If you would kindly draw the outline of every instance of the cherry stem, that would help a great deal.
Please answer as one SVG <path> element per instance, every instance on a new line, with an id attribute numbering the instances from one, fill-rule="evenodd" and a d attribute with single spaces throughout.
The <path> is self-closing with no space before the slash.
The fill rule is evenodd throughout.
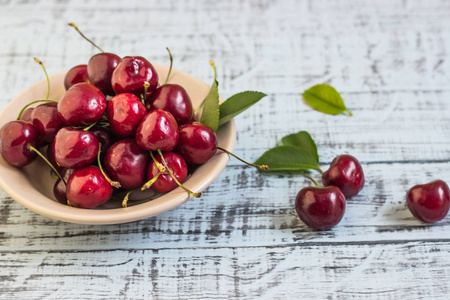
<path id="1" fill-rule="evenodd" d="M 103 53 L 104 53 L 104 51 L 92 41 L 83 34 L 79 29 L 76 24 L 72 23 L 68 23 L 68 25 L 72 27 L 86 40 L 90 43 L 96 48 Z"/>
<path id="2" fill-rule="evenodd" d="M 167 172 L 158 172 L 153 178 L 148 181 L 141 187 L 141 191 L 145 190 L 149 188 L 154 184 L 161 174 L 170 174 Z"/>
<path id="3" fill-rule="evenodd" d="M 250 163 L 244 160 L 227 150 L 223 148 L 218 146 L 217 149 L 221 150 L 229 155 L 230 155 L 242 162 L 250 166 L 252 166 L 262 170 L 267 171 L 269 170 L 269 167 L 266 165 L 258 165 Z"/>
<path id="4" fill-rule="evenodd" d="M 164 158 L 160 149 L 157 149 L 158 153 L 159 154 L 164 165 L 167 170 L 168 170 L 169 174 L 176 183 L 188 193 L 194 197 L 198 198 L 200 197 L 202 193 L 201 192 L 195 193 L 188 189 L 179 182 L 174 175 L 173 172 L 168 166 Z"/>
<path id="5" fill-rule="evenodd" d="M 352 112 L 350 110 L 346 109 L 345 112 L 347 112 L 349 116 L 353 116 Z"/>
<path id="6" fill-rule="evenodd" d="M 153 161 L 157 167 L 160 172 L 166 172 L 166 168 L 160 163 L 158 162 L 154 156 L 153 152 L 151 151 L 150 150 L 150 154 Z"/>
<path id="7" fill-rule="evenodd" d="M 168 81 L 172 70 L 173 62 L 173 57 L 168 47 L 166 47 L 167 52 L 168 50 L 170 61 L 170 65 L 168 73 L 164 83 L 165 85 Z"/>
<path id="8" fill-rule="evenodd" d="M 93 123 L 84 128 L 83 127 L 83 131 L 87 131 L 97 124 L 99 122 L 97 121 Z"/>
<path id="9" fill-rule="evenodd" d="M 315 187 L 319 188 L 320 187 L 318 183 L 311 177 L 305 173 L 303 172 L 300 173 L 306 178 L 310 180 L 314 183 Z"/>
<path id="10" fill-rule="evenodd" d="M 38 150 L 34 147 L 30 145 L 27 146 L 28 149 L 33 151 L 37 153 L 51 168 L 56 174 L 63 182 L 66 186 L 67 185 L 66 181 L 63 178 L 53 165 L 49 162 L 47 158 Z"/>
<path id="11" fill-rule="evenodd" d="M 45 99 L 39 99 L 41 100 L 36 100 L 29 103 L 23 107 L 19 113 L 19 114 L 16 120 L 20 120 L 20 118 L 25 109 L 32 105 L 36 103 L 45 102 L 54 102 L 58 103 L 58 101 L 57 100 Z"/>
<path id="12" fill-rule="evenodd" d="M 217 80 L 217 73 L 215 65 L 213 61 L 211 59 L 209 62 L 212 67 L 214 71 L 214 78 L 213 85 Z M 197 108 L 194 113 L 194 115 L 197 115 L 199 111 L 203 106 L 206 100 L 206 96 L 205 98 Z"/>
<path id="13" fill-rule="evenodd" d="M 145 105 L 146 105 L 147 91 L 150 85 L 148 81 L 145 81 L 144 84 L 144 93 L 141 98 L 141 102 Z"/>
<path id="14" fill-rule="evenodd" d="M 42 68 L 45 74 L 46 79 L 47 83 L 47 91 L 46 98 L 44 99 L 48 99 L 50 91 L 50 83 L 48 75 L 46 70 L 42 62 L 43 61 L 41 61 L 35 57 L 34 58 L 35 62 L 39 64 Z"/>
<path id="15" fill-rule="evenodd" d="M 138 204 L 128 205 L 129 197 L 130 194 L 138 190 L 139 189 L 135 189 L 130 191 L 125 195 L 125 196 L 122 202 L 122 207 L 126 208 L 127 207 L 135 205 L 137 205 Z M 137 199 L 131 201 L 141 201 L 152 200 L 158 197 L 160 195 L 157 193 L 154 194 L 148 197 L 141 199 Z"/>
<path id="16" fill-rule="evenodd" d="M 101 152 L 102 145 L 99 141 L 99 148 L 97 156 L 97 160 L 99 168 L 101 172 L 105 178 L 110 184 L 112 186 L 116 188 L 120 188 L 121 187 L 120 183 L 116 181 L 112 181 L 104 171 L 102 167 L 100 156 Z"/>
<path id="17" fill-rule="evenodd" d="M 51 170 L 50 171 L 50 176 L 54 179 L 58 179 L 59 177 L 54 173 L 53 169 Z"/>

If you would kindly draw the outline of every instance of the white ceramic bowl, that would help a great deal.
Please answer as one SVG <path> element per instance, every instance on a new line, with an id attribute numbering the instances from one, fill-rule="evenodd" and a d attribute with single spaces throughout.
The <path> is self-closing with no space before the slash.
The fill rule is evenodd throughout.
<path id="1" fill-rule="evenodd" d="M 157 215 L 172 209 L 184 203 L 192 197 L 182 189 L 178 188 L 156 199 L 125 208 L 121 208 L 120 201 L 110 201 L 94 209 L 83 209 L 71 207 L 58 203 L 53 196 L 53 187 L 55 180 L 50 175 L 50 168 L 39 158 L 31 164 L 21 169 L 9 166 L 0 155 L 0 185 L 11 197 L 24 206 L 33 211 L 47 217 L 72 223 L 89 224 L 114 224 L 134 221 Z M 218 151 L 208 162 L 198 167 L 184 183 L 186 187 L 195 192 L 203 191 L 218 177 L 225 167 L 229 159 L 227 154 Z M 15 119 L 22 107 L 33 100 L 45 98 L 47 85 L 45 80 L 41 80 L 10 101 L 0 114 L 0 126 Z M 209 92 L 209 85 L 183 72 L 173 69 L 169 82 L 182 85 L 187 91 L 190 96 L 194 106 L 197 107 Z M 231 151 L 233 150 L 236 137 L 235 122 L 232 120 L 226 124 L 220 127 L 217 133 L 220 146 Z M 51 90 L 49 99 L 58 99 L 65 93 L 63 82 L 66 71 L 50 76 Z M 160 80 L 164 80 L 169 68 L 155 64 Z"/>

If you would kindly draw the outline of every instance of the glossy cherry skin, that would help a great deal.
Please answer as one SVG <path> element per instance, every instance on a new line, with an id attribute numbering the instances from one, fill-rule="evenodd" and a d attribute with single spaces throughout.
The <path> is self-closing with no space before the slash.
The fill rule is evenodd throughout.
<path id="1" fill-rule="evenodd" d="M 448 213 L 450 206 L 450 193 L 448 185 L 443 180 L 437 180 L 426 184 L 413 186 L 407 193 L 406 198 L 407 205 L 412 214 L 418 219 L 427 223 L 433 223 L 442 220 Z"/>
<path id="2" fill-rule="evenodd" d="M 163 156 L 168 166 L 172 171 L 176 179 L 181 183 L 182 183 L 186 180 L 188 172 L 187 165 L 183 158 L 177 154 L 172 152 L 162 152 Z M 166 193 L 176 188 L 178 185 L 169 174 L 161 174 L 151 187 L 155 192 L 160 193 Z M 147 175 L 147 179 L 149 180 L 153 178 L 160 172 L 153 160 L 152 160 L 149 165 Z M 158 154 L 155 158 L 159 163 L 163 164 L 161 157 Z"/>
<path id="3" fill-rule="evenodd" d="M 1 146 L 1 154 L 5 161 L 9 164 L 16 167 L 22 167 L 27 165 L 34 161 L 38 155 L 27 147 L 31 146 L 37 149 L 39 146 L 39 136 L 37 130 L 29 123 L 19 120 L 6 123 L 0 130 Z"/>
<path id="4" fill-rule="evenodd" d="M 324 230 L 331 229 L 340 222 L 344 214 L 346 205 L 346 200 L 344 195 L 338 187 L 332 186 L 320 188 L 314 187 L 307 187 L 300 190 L 295 199 L 295 208 L 298 215 L 302 221 L 310 227 L 317 230 Z"/>
<path id="5" fill-rule="evenodd" d="M 68 180 L 66 190 L 66 195 L 71 205 L 80 208 L 93 208 L 109 200 L 113 193 L 113 188 L 103 175 L 98 167 L 94 166 L 88 166 L 81 169 L 75 170 Z"/>
<path id="6" fill-rule="evenodd" d="M 115 54 L 109 53 L 100 53 L 91 57 L 88 63 L 87 68 L 88 76 L 90 82 L 98 88 L 106 95 L 114 95 L 114 91 L 111 84 L 112 73 L 120 62 L 121 58 Z"/>
<path id="7" fill-rule="evenodd" d="M 182 156 L 187 163 L 198 164 L 202 164 L 206 162 L 216 153 L 218 142 L 217 136 L 213 130 L 207 126 L 199 122 L 193 122 L 179 126 L 179 140 L 177 146 L 174 151 Z"/>
<path id="8" fill-rule="evenodd" d="M 342 191 L 346 198 L 352 197 L 358 194 L 363 187 L 365 182 L 363 170 L 358 160 L 354 157 L 350 155 L 340 155 L 335 158 L 332 162 L 329 169 L 322 174 L 322 181 L 324 186 L 331 186 L 329 185 L 337 186 Z"/>
<path id="9" fill-rule="evenodd" d="M 65 168 L 61 166 L 57 163 L 55 158 L 54 149 L 51 144 L 47 147 L 46 156 L 48 160 L 53 166 L 57 171 L 61 173 L 62 172 L 66 169 Z"/>
<path id="10" fill-rule="evenodd" d="M 144 94 L 144 82 L 148 81 L 150 85 L 147 90 L 150 92 L 156 89 L 158 81 L 158 75 L 153 65 L 144 58 L 139 56 L 132 57 L 128 56 L 122 59 L 117 66 L 112 75 L 111 81 L 113 90 L 116 94 L 125 93 L 132 93 L 136 95 Z"/>
<path id="11" fill-rule="evenodd" d="M 67 204 L 66 188 L 66 184 L 59 178 L 58 178 L 54 185 L 53 189 L 53 193 L 55 197 L 58 202 L 63 204 Z M 73 169 L 65 169 L 61 172 L 60 173 L 61 175 L 67 183 L 70 177 L 75 170 Z"/>
<path id="12" fill-rule="evenodd" d="M 167 111 L 157 109 L 159 110 L 154 110 L 146 114 L 139 124 L 136 133 L 136 142 L 142 149 L 152 151 L 159 149 L 162 151 L 172 151 L 178 143 L 179 136 L 177 123 L 173 116 Z"/>
<path id="13" fill-rule="evenodd" d="M 141 187 L 146 181 L 147 170 L 150 160 L 150 156 L 149 152 L 142 149 L 138 146 L 134 139 L 130 138 L 126 139 L 120 140 L 110 147 L 105 155 L 104 166 L 106 169 L 112 180 L 120 182 L 121 187 L 129 190 Z"/>
<path id="14" fill-rule="evenodd" d="M 44 141 L 48 143 L 52 142 L 56 134 L 62 127 L 66 126 L 62 120 L 58 117 L 57 102 L 48 102 L 39 105 L 33 109 L 31 116 L 32 123 Z"/>
<path id="15" fill-rule="evenodd" d="M 84 65 L 78 65 L 70 69 L 66 74 L 64 80 L 64 85 L 66 90 L 67 90 L 74 85 L 78 83 L 84 82 L 89 83 L 88 71 L 87 70 L 87 65 L 83 64 Z"/>
<path id="16" fill-rule="evenodd" d="M 61 128 L 56 135 L 52 145 L 55 156 L 55 159 L 59 165 L 66 168 L 77 169 L 81 168 L 90 164 L 96 159 L 99 148 L 99 143 L 97 138 L 94 133 L 87 131 L 75 129 L 69 127 Z"/>
<path id="17" fill-rule="evenodd" d="M 138 124 L 147 113 L 147 109 L 136 95 L 129 93 L 123 93 L 115 96 L 108 102 L 106 114 L 111 130 L 119 137 L 131 137 L 135 135 Z"/>
<path id="18" fill-rule="evenodd" d="M 20 117 L 20 120 L 27 122 L 31 124 L 32 124 L 32 122 L 31 115 L 34 109 L 33 107 L 27 107 L 22 113 Z"/>
<path id="19" fill-rule="evenodd" d="M 59 101 L 57 107 L 59 116 L 64 123 L 71 126 L 83 126 L 91 124 L 99 120 L 105 111 L 107 104 L 105 96 L 98 88 L 91 84 L 87 83 L 78 83 L 65 92 L 65 93 Z"/>
<path id="20" fill-rule="evenodd" d="M 176 120 L 179 125 L 181 125 L 191 121 L 193 117 L 193 109 L 192 102 L 188 94 L 185 89 L 181 86 L 176 84 L 166 84 L 161 86 L 151 93 L 149 97 L 147 98 L 146 103 L 147 108 L 149 111 L 155 109 L 161 109 L 170 112 Z"/>
<path id="21" fill-rule="evenodd" d="M 88 131 L 94 133 L 98 140 L 101 144 L 101 157 L 105 157 L 104 156 L 111 145 L 113 145 L 117 140 L 117 138 L 113 133 L 108 127 L 94 126 Z"/>

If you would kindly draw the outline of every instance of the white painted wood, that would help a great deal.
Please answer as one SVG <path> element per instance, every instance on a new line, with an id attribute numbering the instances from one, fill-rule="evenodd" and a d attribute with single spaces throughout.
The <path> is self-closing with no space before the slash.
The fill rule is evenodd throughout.
<path id="1" fill-rule="evenodd" d="M 235 153 L 251 161 L 276 144 L 284 135 L 301 130 L 308 130 L 317 142 L 323 170 L 337 154 L 349 153 L 360 159 L 367 176 L 366 184 L 361 194 L 349 200 L 344 220 L 333 230 L 321 232 L 310 231 L 296 216 L 293 209 L 293 200 L 298 190 L 310 183 L 296 175 L 264 175 L 232 159 L 224 172 L 208 189 L 203 196 L 165 214 L 135 223 L 110 226 L 88 226 L 69 224 L 48 219 L 27 210 L 0 191 L 0 299 L 335 299 L 449 299 L 449 217 L 435 225 L 426 225 L 414 219 L 404 205 L 404 194 L 410 186 L 439 178 L 450 181 L 450 137 L 449 133 L 450 93 L 450 2 L 438 0 L 399 0 L 361 1 L 357 0 L 219 1 L 84 1 L 0 0 L 0 109 L 23 89 L 43 78 L 42 70 L 33 61 L 34 55 L 44 62 L 50 74 L 86 62 L 96 51 L 65 23 L 73 21 L 104 49 L 122 55 L 142 55 L 157 63 L 168 64 L 166 45 L 175 56 L 175 67 L 208 82 L 213 79 L 208 60 L 213 59 L 217 65 L 220 92 L 225 97 L 247 89 L 266 92 L 269 96 L 236 119 L 238 137 Z M 354 116 L 327 116 L 312 110 L 303 103 L 300 93 L 311 85 L 325 82 L 337 87 Z"/>

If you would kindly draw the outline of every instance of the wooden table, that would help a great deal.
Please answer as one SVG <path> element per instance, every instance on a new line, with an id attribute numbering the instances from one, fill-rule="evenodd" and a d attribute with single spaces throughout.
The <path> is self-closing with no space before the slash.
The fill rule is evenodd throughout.
<path id="1" fill-rule="evenodd" d="M 341 223 L 332 230 L 316 232 L 310 229 L 296 216 L 293 206 L 295 195 L 310 182 L 298 175 L 265 175 L 232 159 L 225 170 L 202 196 L 162 215 L 127 224 L 104 226 L 86 226 L 55 221 L 31 212 L 0 191 L 0 299 L 351 299 L 450 299 L 450 216 L 434 225 L 424 224 L 412 217 L 405 205 L 405 193 L 413 185 L 437 179 L 450 180 L 450 2 L 437 0 L 319 1 L 165 1 L 153 2 L 133 1 L 21 1 L 0 1 L 0 71 L 1 108 L 21 91 L 43 77 L 42 71 L 33 61 L 34 56 L 43 60 L 50 74 L 86 62 L 96 51 L 65 23 L 72 21 L 103 48 L 119 55 L 142 55 L 155 63 L 168 64 L 166 45 L 175 56 L 175 67 L 208 82 L 212 80 L 209 58 L 217 64 L 220 93 L 224 98 L 243 90 L 259 90 L 269 96 L 235 119 L 237 128 L 236 154 L 252 162 L 287 134 L 307 129 L 317 143 L 323 170 L 337 154 L 349 153 L 361 160 L 366 176 L 366 186 L 359 195 L 348 200 L 346 213 Z M 302 100 L 301 92 L 317 83 L 329 83 L 340 91 L 354 117 L 324 115 L 309 108 Z M 313 173 L 314 178 L 320 181 L 320 173 Z"/>

